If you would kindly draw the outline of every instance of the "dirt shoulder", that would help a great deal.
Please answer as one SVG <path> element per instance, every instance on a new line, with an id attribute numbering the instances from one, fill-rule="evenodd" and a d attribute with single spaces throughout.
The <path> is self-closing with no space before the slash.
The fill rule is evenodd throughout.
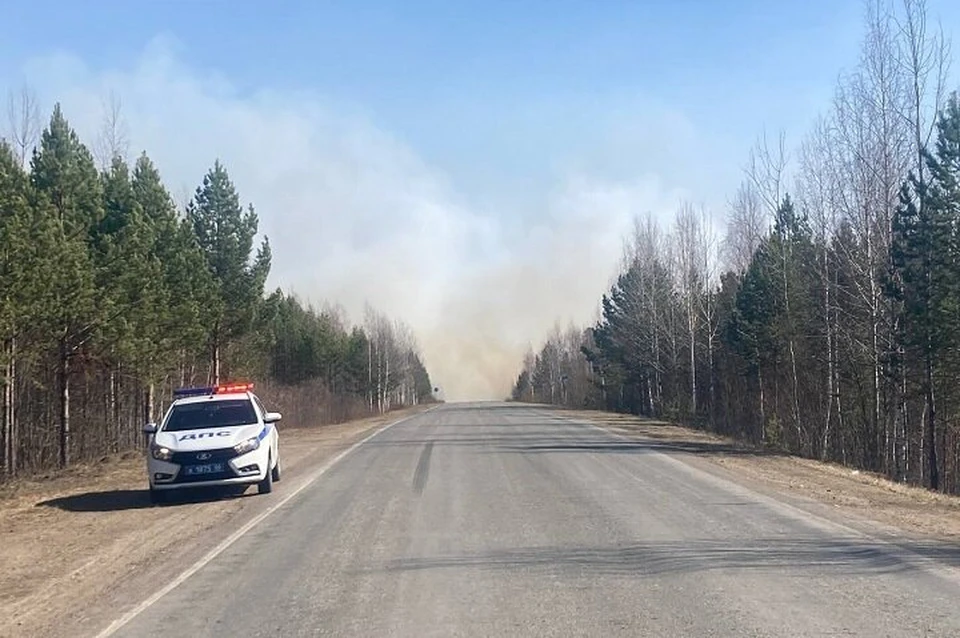
<path id="1" fill-rule="evenodd" d="M 271 496 L 258 498 L 253 487 L 242 496 L 198 494 L 164 507 L 151 506 L 145 484 L 145 461 L 141 453 L 112 456 L 94 464 L 75 467 L 63 473 L 5 486 L 4 498 L 0 499 L 0 636 L 62 636 L 66 627 L 73 636 L 93 635 L 108 622 L 147 596 L 157 584 L 169 581 L 236 528 L 297 487 L 307 472 L 386 424 L 427 409 L 420 407 L 347 423 L 310 428 L 280 429 L 284 477 Z"/>
<path id="2" fill-rule="evenodd" d="M 767 452 L 730 439 L 701 431 L 633 416 L 600 412 L 565 410 L 567 418 L 593 423 L 621 436 L 646 440 L 683 455 L 685 461 L 766 494 L 778 497 L 836 521 L 864 530 L 897 534 L 905 537 L 954 542 L 960 539 L 960 497 L 944 495 L 890 481 L 881 476 L 833 464 Z"/>

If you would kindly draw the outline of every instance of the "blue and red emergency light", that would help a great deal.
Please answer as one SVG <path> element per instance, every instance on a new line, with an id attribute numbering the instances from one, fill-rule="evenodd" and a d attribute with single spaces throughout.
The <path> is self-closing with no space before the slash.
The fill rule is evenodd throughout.
<path id="1" fill-rule="evenodd" d="M 224 394 L 241 393 L 253 390 L 254 385 L 251 381 L 246 383 L 238 383 L 222 384 L 214 386 L 187 387 L 175 389 L 173 393 L 174 398 L 182 398 L 194 396 L 201 396 L 219 394 Z"/>

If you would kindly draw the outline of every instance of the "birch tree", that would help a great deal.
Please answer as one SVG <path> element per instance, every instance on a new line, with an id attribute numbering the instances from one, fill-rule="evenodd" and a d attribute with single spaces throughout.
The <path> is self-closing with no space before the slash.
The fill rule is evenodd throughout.
<path id="1" fill-rule="evenodd" d="M 702 216 L 688 203 L 683 203 L 680 208 L 675 220 L 674 233 L 676 259 L 677 257 L 676 283 L 683 309 L 685 318 L 689 375 L 689 413 L 695 416 L 698 410 L 697 397 L 697 342 L 701 328 L 701 310 L 705 294 L 704 267 L 703 263 L 706 251 L 703 239 Z"/>

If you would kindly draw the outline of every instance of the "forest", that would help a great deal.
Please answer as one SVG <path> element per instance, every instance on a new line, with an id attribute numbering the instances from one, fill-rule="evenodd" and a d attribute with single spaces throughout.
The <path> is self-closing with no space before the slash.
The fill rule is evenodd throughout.
<path id="1" fill-rule="evenodd" d="M 618 411 L 685 423 L 777 450 L 879 473 L 895 480 L 953 493 L 960 491 L 960 227 L 960 101 L 949 85 L 950 45 L 919 0 L 868 3 L 860 56 L 854 68 L 839 75 L 834 96 L 797 146 L 788 147 L 785 136 L 761 134 L 743 166 L 743 180 L 721 212 L 682 201 L 669 222 L 654 214 L 636 220 L 619 272 L 600 301 L 595 326 L 554 331 L 539 350 L 528 353 L 511 395 L 514 400 Z"/>
<path id="2" fill-rule="evenodd" d="M 3 478 L 35 474 L 143 447 L 142 425 L 161 418 L 175 387 L 250 379 L 265 403 L 284 413 L 285 426 L 329 423 L 430 400 L 432 386 L 410 328 L 368 307 L 361 325 L 351 325 L 336 307 L 315 308 L 280 290 L 266 291 L 272 253 L 266 237 L 257 242 L 258 218 L 252 205 L 244 204 L 223 163 L 215 161 L 188 202 L 178 206 L 164 185 L 159 169 L 145 153 L 129 163 L 115 108 L 105 118 L 104 129 L 91 148 L 83 143 L 57 104 L 44 127 L 34 92 L 27 87 L 9 96 L 9 133 L 0 143 L 0 432 Z"/>

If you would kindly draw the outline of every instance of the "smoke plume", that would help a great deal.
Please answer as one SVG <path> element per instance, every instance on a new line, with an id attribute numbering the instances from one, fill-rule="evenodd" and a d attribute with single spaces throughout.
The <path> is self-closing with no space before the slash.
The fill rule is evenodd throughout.
<path id="1" fill-rule="evenodd" d="M 24 69 L 26 80 L 39 92 L 45 114 L 60 100 L 68 119 L 90 144 L 102 125 L 105 95 L 119 96 L 132 159 L 143 149 L 155 160 L 175 198 L 185 202 L 216 157 L 225 163 L 244 201 L 254 203 L 262 232 L 270 237 L 275 259 L 269 286 L 280 286 L 316 304 L 328 302 L 342 306 L 353 321 L 361 321 L 365 302 L 413 327 L 434 383 L 443 387 L 448 400 L 502 398 L 508 391 L 525 351 L 559 322 L 585 324 L 595 319 L 598 301 L 620 261 L 623 241 L 635 215 L 674 208 L 680 193 L 668 191 L 653 175 L 619 182 L 578 171 L 564 171 L 528 200 L 535 203 L 521 215 L 475 208 L 439 166 L 428 165 L 417 152 L 361 114 L 314 93 L 267 90 L 243 94 L 222 77 L 189 69 L 178 59 L 169 43 L 159 40 L 125 70 L 91 70 L 79 59 L 61 55 L 35 60 Z"/>

